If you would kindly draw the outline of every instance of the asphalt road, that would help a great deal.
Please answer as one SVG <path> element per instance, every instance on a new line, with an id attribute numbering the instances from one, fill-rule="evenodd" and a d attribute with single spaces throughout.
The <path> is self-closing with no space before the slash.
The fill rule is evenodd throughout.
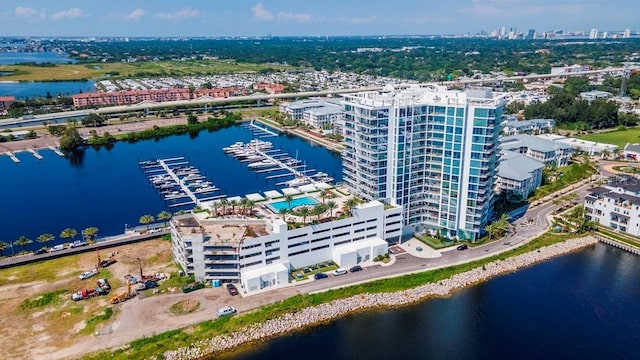
<path id="1" fill-rule="evenodd" d="M 337 276 L 330 274 L 328 278 L 302 283 L 295 286 L 300 293 L 309 293 L 323 291 L 338 287 L 342 287 L 387 277 L 394 277 L 399 275 L 454 265 L 479 259 L 497 254 L 519 246 L 521 243 L 529 241 L 547 231 L 550 225 L 548 216 L 562 205 L 554 205 L 551 200 L 542 205 L 530 208 L 519 218 L 513 222 L 508 235 L 500 240 L 491 242 L 485 245 L 475 247 L 460 251 L 454 249 L 441 251 L 442 257 L 425 259 L 414 256 L 406 252 L 398 253 L 394 264 L 389 266 L 376 265 L 364 268 L 363 271 Z M 566 193 L 576 193 L 579 199 L 583 199 L 590 187 L 589 183 L 571 190 L 567 188 Z M 391 248 L 397 249 L 402 247 L 395 246 Z"/>

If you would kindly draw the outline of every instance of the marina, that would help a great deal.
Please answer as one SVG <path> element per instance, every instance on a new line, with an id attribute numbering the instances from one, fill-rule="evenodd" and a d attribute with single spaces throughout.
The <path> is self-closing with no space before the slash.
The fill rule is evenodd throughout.
<path id="1" fill-rule="evenodd" d="M 303 163 L 296 158 L 291 157 L 288 153 L 273 148 L 273 143 L 258 139 L 253 139 L 247 143 L 237 142 L 227 147 L 223 148 L 224 152 L 234 157 L 239 161 L 248 163 L 247 168 L 257 173 L 265 173 L 267 179 L 293 178 L 276 183 L 276 186 L 293 187 L 297 187 L 307 185 L 315 185 L 321 183 L 331 183 L 334 179 L 326 173 L 318 171 L 314 169 L 307 169 L 307 165 Z"/>
<path id="2" fill-rule="evenodd" d="M 220 195 L 220 189 L 214 186 L 212 182 L 207 180 L 206 176 L 200 174 L 200 170 L 190 164 L 184 157 L 169 158 L 143 161 L 139 162 L 139 165 L 147 177 L 149 181 L 162 196 L 167 206 L 173 210 L 180 207 L 193 206 L 202 207 L 203 203 L 226 197 L 225 195 Z"/>
<path id="3" fill-rule="evenodd" d="M 251 131 L 253 136 L 257 138 L 262 138 L 275 137 L 279 136 L 279 134 L 270 129 L 267 128 L 258 123 L 257 124 L 255 120 L 251 120 L 250 122 L 243 124 L 243 126 Z"/>

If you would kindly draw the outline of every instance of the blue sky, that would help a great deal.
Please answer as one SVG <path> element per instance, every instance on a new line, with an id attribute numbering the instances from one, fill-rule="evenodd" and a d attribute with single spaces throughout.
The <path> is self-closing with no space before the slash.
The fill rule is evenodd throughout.
<path id="1" fill-rule="evenodd" d="M 258 1 L 236 0 L 110 0 L 106 1 L 88 0 L 3 0 L 0 12 L 0 36 L 233 36 L 276 35 L 346 35 L 475 33 L 483 29 L 490 30 L 504 26 L 526 31 L 530 27 L 539 31 L 561 29 L 568 31 L 597 29 L 604 30 L 640 29 L 640 19 L 637 15 L 640 6 L 636 0 L 451 0 L 447 1 L 423 0 L 266 0 Z"/>

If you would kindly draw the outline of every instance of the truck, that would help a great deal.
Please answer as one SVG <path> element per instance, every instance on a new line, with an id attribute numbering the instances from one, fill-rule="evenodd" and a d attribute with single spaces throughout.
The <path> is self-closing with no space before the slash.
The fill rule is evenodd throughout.
<path id="1" fill-rule="evenodd" d="M 201 289 L 205 287 L 205 286 L 203 283 L 199 282 L 193 282 L 183 287 L 182 290 L 183 293 L 187 293 Z"/>
<path id="2" fill-rule="evenodd" d="M 103 295 L 107 295 L 110 290 L 110 286 L 109 282 L 105 279 L 97 279 L 97 287 L 94 289 L 84 289 L 72 294 L 71 297 L 73 301 L 78 301 L 91 298 L 97 296 Z"/>

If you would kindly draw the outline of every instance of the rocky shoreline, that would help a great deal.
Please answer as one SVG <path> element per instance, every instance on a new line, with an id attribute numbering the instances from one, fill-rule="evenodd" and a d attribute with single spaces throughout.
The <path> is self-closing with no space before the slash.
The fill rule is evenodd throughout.
<path id="1" fill-rule="evenodd" d="M 544 247 L 532 252 L 489 263 L 482 267 L 473 269 L 453 276 L 435 283 L 429 283 L 415 288 L 391 293 L 361 294 L 312 307 L 306 308 L 296 313 L 287 314 L 263 323 L 251 325 L 231 334 L 217 336 L 209 340 L 202 341 L 191 346 L 165 352 L 163 358 L 173 360 L 200 359 L 237 348 L 241 345 L 274 337 L 331 321 L 352 313 L 369 309 L 405 306 L 431 297 L 446 296 L 459 289 L 479 283 L 500 275 L 513 272 L 551 258 L 569 253 L 597 243 L 597 239 L 592 236 L 574 239 Z"/>

